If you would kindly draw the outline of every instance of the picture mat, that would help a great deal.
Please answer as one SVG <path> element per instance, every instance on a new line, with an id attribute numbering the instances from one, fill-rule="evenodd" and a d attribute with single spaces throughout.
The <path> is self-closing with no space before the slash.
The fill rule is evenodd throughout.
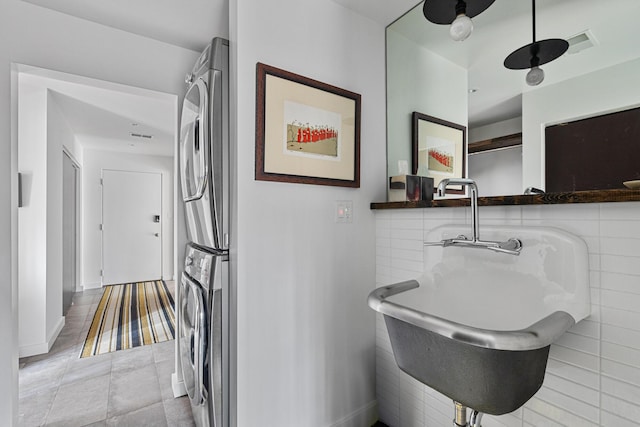
<path id="1" fill-rule="evenodd" d="M 269 173 L 316 177 L 345 180 L 353 180 L 355 175 L 355 124 L 356 104 L 355 100 L 347 98 L 272 75 L 267 74 L 265 85 L 265 136 L 264 159 L 264 172 Z M 342 117 L 340 127 L 341 132 L 338 157 L 341 161 L 329 161 L 326 156 L 294 156 L 282 149 L 286 141 L 284 106 L 285 101 L 289 101 L 336 113 Z"/>

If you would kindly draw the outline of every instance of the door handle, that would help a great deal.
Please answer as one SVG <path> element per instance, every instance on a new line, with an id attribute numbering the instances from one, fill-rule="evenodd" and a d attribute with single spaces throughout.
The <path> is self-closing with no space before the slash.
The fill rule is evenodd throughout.
<path id="1" fill-rule="evenodd" d="M 155 238 L 156 237 L 159 237 L 159 233 L 154 233 Z"/>

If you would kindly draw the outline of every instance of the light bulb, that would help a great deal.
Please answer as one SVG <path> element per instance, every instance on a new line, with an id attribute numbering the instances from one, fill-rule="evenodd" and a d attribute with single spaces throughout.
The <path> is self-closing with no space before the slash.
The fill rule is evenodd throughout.
<path id="1" fill-rule="evenodd" d="M 456 41 L 464 41 L 470 35 L 473 30 L 473 24 L 470 18 L 463 13 L 457 15 L 456 19 L 452 22 L 449 30 L 451 38 Z"/>
<path id="2" fill-rule="evenodd" d="M 544 71 L 540 68 L 537 66 L 533 66 L 527 74 L 526 77 L 526 83 L 531 86 L 535 86 L 541 83 L 544 79 Z"/>

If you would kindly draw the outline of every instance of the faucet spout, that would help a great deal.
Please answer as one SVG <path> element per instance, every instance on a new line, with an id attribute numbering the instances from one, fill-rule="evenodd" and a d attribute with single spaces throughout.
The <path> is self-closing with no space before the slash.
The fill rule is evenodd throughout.
<path id="1" fill-rule="evenodd" d="M 460 185 L 469 187 L 470 193 L 471 214 L 472 240 L 475 242 L 479 241 L 478 203 L 478 190 L 476 182 L 472 179 L 460 178 L 453 178 L 451 179 L 444 179 L 439 182 L 437 189 L 437 194 L 441 197 L 445 196 L 447 187 L 450 185 Z"/>

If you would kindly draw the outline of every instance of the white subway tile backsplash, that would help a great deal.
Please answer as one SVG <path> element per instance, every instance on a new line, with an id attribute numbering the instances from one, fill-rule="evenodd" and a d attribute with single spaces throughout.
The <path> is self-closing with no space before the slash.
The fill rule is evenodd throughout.
<path id="1" fill-rule="evenodd" d="M 640 277 L 631 275 L 609 272 L 602 272 L 600 276 L 601 287 L 607 289 L 638 294 L 640 294 Z"/>
<path id="2" fill-rule="evenodd" d="M 571 349 L 591 354 L 597 356 L 599 353 L 599 340 L 579 335 L 569 332 L 567 332 L 556 341 L 556 344 Z"/>
<path id="3" fill-rule="evenodd" d="M 605 307 L 601 307 L 602 323 L 629 329 L 640 331 L 640 313 L 633 312 Z"/>
<path id="4" fill-rule="evenodd" d="M 597 204 L 569 204 L 565 205 L 536 205 L 522 206 L 522 215 L 523 219 L 542 219 L 546 220 L 561 219 L 572 221 L 573 220 L 598 220 L 600 217 L 600 212 Z"/>
<path id="5" fill-rule="evenodd" d="M 397 249 L 410 250 L 422 252 L 424 247 L 422 239 L 418 240 L 414 239 L 391 239 L 391 249 Z"/>
<path id="6" fill-rule="evenodd" d="M 602 409 L 610 413 L 614 413 L 623 418 L 630 420 L 640 420 L 640 407 L 631 403 L 625 401 L 603 393 L 601 403 Z"/>
<path id="7" fill-rule="evenodd" d="M 558 227 L 578 235 L 586 242 L 589 252 L 592 313 L 587 320 L 580 322 L 551 347 L 544 387 L 522 409 L 506 416 L 498 417 L 484 416 L 484 427 L 567 426 L 571 427 L 610 426 L 622 427 L 639 425 L 640 415 L 640 203 L 623 203 L 493 207 L 480 207 L 480 234 L 483 224 L 516 224 Z M 422 243 L 429 231 L 441 225 L 470 223 L 469 207 L 382 211 L 376 213 L 376 281 L 384 284 L 415 278 L 423 271 L 424 249 Z M 377 388 L 380 419 L 391 427 L 439 427 L 452 424 L 453 404 L 450 399 L 412 379 L 397 368 L 382 315 L 376 316 L 377 363 Z"/>
<path id="8" fill-rule="evenodd" d="M 619 202 L 617 203 L 606 203 L 600 204 L 600 213 L 602 220 L 634 220 L 640 222 L 640 205 L 636 202 Z"/>
<path id="9" fill-rule="evenodd" d="M 640 406 L 640 387 L 623 382 L 607 377 L 603 377 L 602 382 L 602 392 L 634 404 Z"/>
<path id="10" fill-rule="evenodd" d="M 600 271 L 601 269 L 601 256 L 602 255 L 598 254 L 589 253 L 588 260 L 589 258 L 589 265 L 590 273 L 596 271 Z"/>
<path id="11" fill-rule="evenodd" d="M 390 233 L 392 239 L 418 240 L 423 241 L 423 236 L 422 229 L 417 230 L 411 229 L 392 229 Z"/>
<path id="12" fill-rule="evenodd" d="M 550 373 L 554 375 L 596 390 L 599 390 L 600 378 L 599 373 L 588 370 L 549 358 L 547 366 L 547 373 Z"/>
<path id="13" fill-rule="evenodd" d="M 522 218 L 522 212 L 520 207 L 516 206 L 483 206 L 479 215 L 482 221 L 490 219 L 501 219 L 509 221 L 520 221 Z M 469 209 L 465 209 L 467 216 L 471 215 Z"/>
<path id="14" fill-rule="evenodd" d="M 394 249 L 392 254 L 389 255 L 390 257 L 398 259 L 403 259 L 413 261 L 418 261 L 423 262 L 424 260 L 423 251 L 418 251 L 399 249 Z"/>
<path id="15" fill-rule="evenodd" d="M 482 427 L 522 427 L 522 420 L 519 414 L 510 415 L 512 414 L 507 414 L 500 416 L 484 415 L 481 420 Z"/>
<path id="16" fill-rule="evenodd" d="M 598 339 L 600 338 L 600 323 L 586 319 L 584 319 L 572 327 L 569 332 L 591 338 Z"/>
<path id="17" fill-rule="evenodd" d="M 392 258 L 392 269 L 398 269 L 416 272 L 414 276 L 418 276 L 422 273 L 424 269 L 422 260 L 416 261 L 409 260 L 397 258 Z"/>
<path id="18" fill-rule="evenodd" d="M 637 427 L 638 425 L 637 421 L 631 421 L 610 413 L 602 409 L 601 414 L 601 425 L 604 426 L 627 427 Z"/>
<path id="19" fill-rule="evenodd" d="M 423 221 L 422 217 L 413 219 L 400 221 L 395 219 L 391 221 L 391 230 L 417 230 L 422 231 L 423 225 Z"/>
<path id="20" fill-rule="evenodd" d="M 594 371 L 597 371 L 599 367 L 599 357 L 595 355 L 589 354 L 554 344 L 550 347 L 549 357 L 561 362 L 563 362 Z"/>
<path id="21" fill-rule="evenodd" d="M 600 256 L 601 262 L 600 270 L 604 272 L 622 273 L 632 275 L 640 276 L 640 257 L 623 256 L 607 254 L 603 254 Z"/>
<path id="22" fill-rule="evenodd" d="M 424 213 L 423 217 L 426 219 L 437 219 L 444 220 L 443 224 L 444 223 L 450 223 L 454 221 L 462 219 L 463 221 L 466 217 L 466 210 L 469 208 L 460 208 L 456 207 L 454 208 L 423 209 L 422 210 Z"/>
<path id="23" fill-rule="evenodd" d="M 640 294 L 635 294 L 624 292 L 615 291 L 607 289 L 601 289 L 601 306 L 606 307 L 636 312 L 640 312 Z"/>
<path id="24" fill-rule="evenodd" d="M 606 324 L 601 324 L 602 332 L 602 341 L 613 343 L 620 345 L 626 346 L 640 350 L 640 331 L 636 331 Z"/>
<path id="25" fill-rule="evenodd" d="M 545 226 L 557 228 L 564 230 L 577 235 L 583 238 L 588 237 L 597 237 L 599 234 L 599 225 L 598 221 L 574 220 L 568 219 L 564 220 L 560 219 L 552 219 L 548 220 L 542 219 L 523 219 L 523 226 Z"/>
<path id="26" fill-rule="evenodd" d="M 640 239 L 640 228 L 637 227 L 638 221 L 614 220 L 602 220 L 600 227 L 600 232 L 601 236 L 606 237 L 633 238 Z"/>
<path id="27" fill-rule="evenodd" d="M 640 257 L 640 239 L 620 238 L 602 237 L 600 246 L 602 254 L 636 257 L 636 258 Z"/>
<path id="28" fill-rule="evenodd" d="M 565 379 L 547 372 L 544 381 L 544 387 L 554 391 L 571 397 L 596 407 L 599 405 L 599 392 L 597 389 L 593 389 Z"/>
<path id="29" fill-rule="evenodd" d="M 635 349 L 607 342 L 602 342 L 602 358 L 632 366 L 640 369 L 640 350 Z"/>
<path id="30" fill-rule="evenodd" d="M 410 221 L 416 219 L 422 219 L 424 214 L 423 213 L 423 209 L 402 209 L 398 210 L 391 210 L 391 219 L 394 221 Z"/>
<path id="31" fill-rule="evenodd" d="M 427 389 L 424 396 L 425 400 L 425 411 L 428 415 L 437 418 L 436 414 L 437 415 L 444 416 L 448 417 L 450 422 L 453 418 L 454 414 L 454 406 L 451 400 L 447 399 L 442 395 L 436 392 L 431 389 Z"/>
<path id="32" fill-rule="evenodd" d="M 573 413 L 567 408 L 562 407 L 562 401 L 550 402 L 540 399 L 536 396 L 535 396 L 525 404 L 525 411 L 529 409 L 537 413 L 542 414 L 546 417 L 561 425 L 571 427 L 598 427 L 598 421 L 593 422 Z"/>
<path id="33" fill-rule="evenodd" d="M 375 245 L 376 243 L 376 248 L 383 247 L 391 247 L 391 241 L 390 237 L 382 237 L 378 236 L 377 235 Z"/>
<path id="34" fill-rule="evenodd" d="M 593 423 L 597 424 L 599 421 L 599 411 L 597 406 L 593 406 L 585 403 L 572 397 L 543 386 L 536 394 L 536 398 L 551 404 L 562 408 L 567 411 L 584 418 Z"/>
<path id="35" fill-rule="evenodd" d="M 601 272 L 599 271 L 593 271 L 593 270 L 589 272 L 590 287 L 593 288 L 600 288 L 601 286 Z"/>
<path id="36" fill-rule="evenodd" d="M 524 412 L 524 416 L 525 426 L 546 427 L 562 427 L 562 425 L 531 410 L 525 407 Z"/>
<path id="37" fill-rule="evenodd" d="M 603 376 L 607 376 L 636 385 L 640 384 L 640 369 L 627 365 L 603 358 L 601 361 L 601 372 Z"/>

